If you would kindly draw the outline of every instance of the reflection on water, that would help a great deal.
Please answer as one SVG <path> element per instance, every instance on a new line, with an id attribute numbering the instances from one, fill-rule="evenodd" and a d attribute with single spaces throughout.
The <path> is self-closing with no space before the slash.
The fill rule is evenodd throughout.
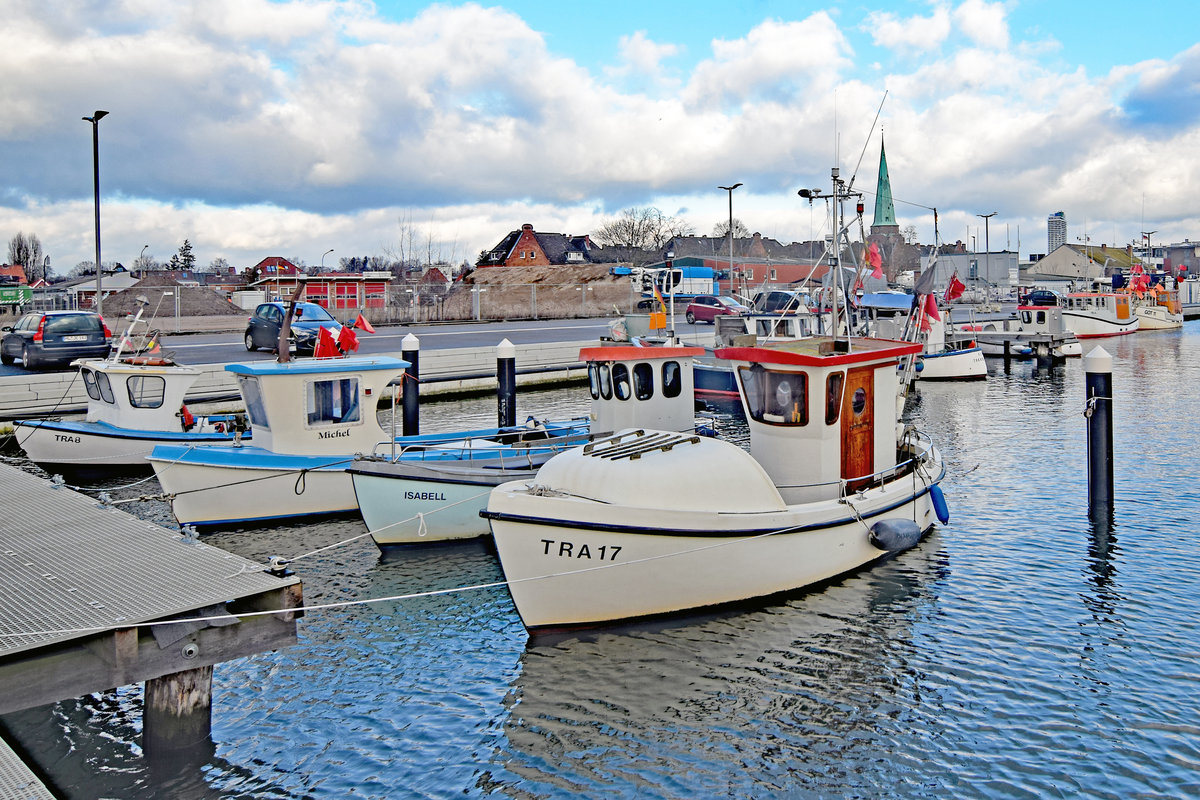
<path id="1" fill-rule="evenodd" d="M 296 561 L 307 602 L 382 601 L 306 614 L 295 647 L 217 666 L 214 679 L 213 754 L 197 767 L 167 776 L 149 769 L 140 753 L 140 689 L 129 687 L 7 716 L 3 722 L 66 797 L 688 797 L 1200 796 L 1199 570 L 1200 494 L 1195 471 L 1199 322 L 1188 322 L 1183 331 L 1122 337 L 1102 344 L 1114 357 L 1115 509 L 1112 518 L 1088 519 L 1083 376 L 1079 359 L 1042 370 L 1032 363 L 991 364 L 987 382 L 920 385 L 906 413 L 944 448 L 951 520 L 913 550 L 826 586 L 771 605 L 549 638 L 528 639 L 502 586 L 431 595 L 428 590 L 492 584 L 502 577 L 490 543 L 482 541 L 378 552 L 356 519 L 215 533 L 205 540 L 254 559 L 311 554 Z M 494 424 L 495 402 L 485 399 L 423 408 L 425 430 Z M 583 389 L 521 395 L 519 415 L 571 416 L 587 410 Z M 137 514 L 166 524 L 171 512 L 161 500 L 128 505 Z M 113 489 L 116 497 L 137 497 L 146 488 Z M 745 430 L 723 418 L 723 431 Z"/>

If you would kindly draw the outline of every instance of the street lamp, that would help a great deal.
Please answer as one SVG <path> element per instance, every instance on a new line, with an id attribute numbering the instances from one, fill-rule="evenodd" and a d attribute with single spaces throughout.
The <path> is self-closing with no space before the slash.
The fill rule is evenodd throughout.
<path id="1" fill-rule="evenodd" d="M 92 126 L 93 138 L 94 190 L 95 220 L 95 258 L 97 281 L 96 304 L 97 314 L 102 316 L 102 301 L 103 297 L 102 286 L 101 251 L 100 220 L 100 198 L 98 160 L 98 122 L 110 112 L 97 109 L 91 117 L 82 117 L 82 120 L 90 122 Z"/>
<path id="2" fill-rule="evenodd" d="M 323 265 L 324 257 L 330 253 L 335 252 L 332 248 L 323 253 L 321 260 L 321 270 L 323 273 L 324 267 L 324 263 Z"/>
<path id="3" fill-rule="evenodd" d="M 145 269 L 144 255 L 149 246 L 147 243 L 143 247 L 139 255 L 138 259 L 136 263 L 137 268 L 144 271 Z"/>
<path id="4" fill-rule="evenodd" d="M 734 250 L 733 237 L 734 233 L 733 226 L 732 203 L 732 191 L 743 185 L 740 181 L 730 186 L 719 186 L 718 188 L 728 192 L 729 202 L 729 225 L 728 232 L 730 239 L 730 254 L 729 258 L 731 286 L 733 285 L 734 267 Z"/>
<path id="5" fill-rule="evenodd" d="M 985 269 L 984 273 L 985 283 L 985 296 L 987 293 L 987 286 L 991 284 L 990 275 L 990 250 L 989 227 L 989 221 L 991 217 L 996 215 L 997 212 L 991 212 L 987 214 L 976 214 L 976 216 L 983 218 L 985 222 Z M 985 298 L 990 302 L 990 297 Z"/>

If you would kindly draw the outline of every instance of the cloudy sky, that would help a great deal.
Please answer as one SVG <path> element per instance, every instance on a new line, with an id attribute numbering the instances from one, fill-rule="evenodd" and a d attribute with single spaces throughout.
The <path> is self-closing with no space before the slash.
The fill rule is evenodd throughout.
<path id="1" fill-rule="evenodd" d="M 1192 2 L 1129 3 L 1091 0 L 784 2 L 769 0 L 663 2 L 511 0 L 503 4 L 393 0 L 0 0 L 0 165 L 0 237 L 36 233 L 59 275 L 94 254 L 91 112 L 111 112 L 99 125 L 103 260 L 132 263 L 142 249 L 164 261 L 188 238 L 201 265 L 222 257 L 238 268 L 278 254 L 329 265 L 341 256 L 431 252 L 454 261 L 470 260 L 526 221 L 543 231 L 585 234 L 627 206 L 651 206 L 686 219 L 703 235 L 728 216 L 728 194 L 716 187 L 739 182 L 733 213 L 751 229 L 786 242 L 823 237 L 825 210 L 796 197 L 798 187 L 828 187 L 830 166 L 872 193 L 884 136 L 899 222 L 932 243 L 935 206 L 942 240 L 984 243 L 983 213 L 997 212 L 987 227 L 991 248 L 1045 252 L 1047 214 L 1065 211 L 1071 240 L 1124 245 L 1154 229 L 1154 242 L 1200 239 L 1200 29 Z"/>

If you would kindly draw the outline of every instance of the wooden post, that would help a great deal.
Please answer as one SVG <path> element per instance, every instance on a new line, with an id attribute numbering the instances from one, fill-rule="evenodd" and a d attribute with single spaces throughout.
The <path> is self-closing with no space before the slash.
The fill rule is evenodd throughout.
<path id="1" fill-rule="evenodd" d="M 143 720 L 143 748 L 149 758 L 159 754 L 170 754 L 211 744 L 211 708 L 213 667 L 209 665 L 166 675 L 145 681 Z"/>
<path id="2" fill-rule="evenodd" d="M 402 340 L 401 358 L 409 363 L 403 379 L 403 416 L 402 433 L 406 436 L 419 434 L 419 338 L 409 332 Z"/>
<path id="3" fill-rule="evenodd" d="M 503 427 L 511 427 L 516 425 L 516 387 L 515 364 L 515 347 L 506 337 L 497 347 L 497 373 L 498 385 L 497 398 L 498 426 Z"/>
<path id="4" fill-rule="evenodd" d="M 1090 514 L 1110 514 L 1113 508 L 1113 468 L 1112 357 L 1099 345 L 1084 357 L 1087 430 L 1088 482 L 1089 508 Z"/>

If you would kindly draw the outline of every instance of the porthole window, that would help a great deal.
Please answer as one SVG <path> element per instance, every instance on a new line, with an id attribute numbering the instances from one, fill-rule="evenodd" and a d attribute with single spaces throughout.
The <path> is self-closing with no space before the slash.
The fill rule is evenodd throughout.
<path id="1" fill-rule="evenodd" d="M 855 390 L 852 400 L 852 411 L 855 416 L 861 415 L 866 410 L 866 391 L 861 387 Z"/>
<path id="2" fill-rule="evenodd" d="M 648 363 L 641 362 L 635 365 L 633 370 L 634 395 L 637 400 L 642 401 L 650 399 L 654 395 L 653 380 L 653 367 Z"/>
<path id="3" fill-rule="evenodd" d="M 617 363 L 612 366 L 612 375 L 613 393 L 616 398 L 623 401 L 629 399 L 631 395 L 631 390 L 629 372 L 628 368 L 625 364 Z"/>

